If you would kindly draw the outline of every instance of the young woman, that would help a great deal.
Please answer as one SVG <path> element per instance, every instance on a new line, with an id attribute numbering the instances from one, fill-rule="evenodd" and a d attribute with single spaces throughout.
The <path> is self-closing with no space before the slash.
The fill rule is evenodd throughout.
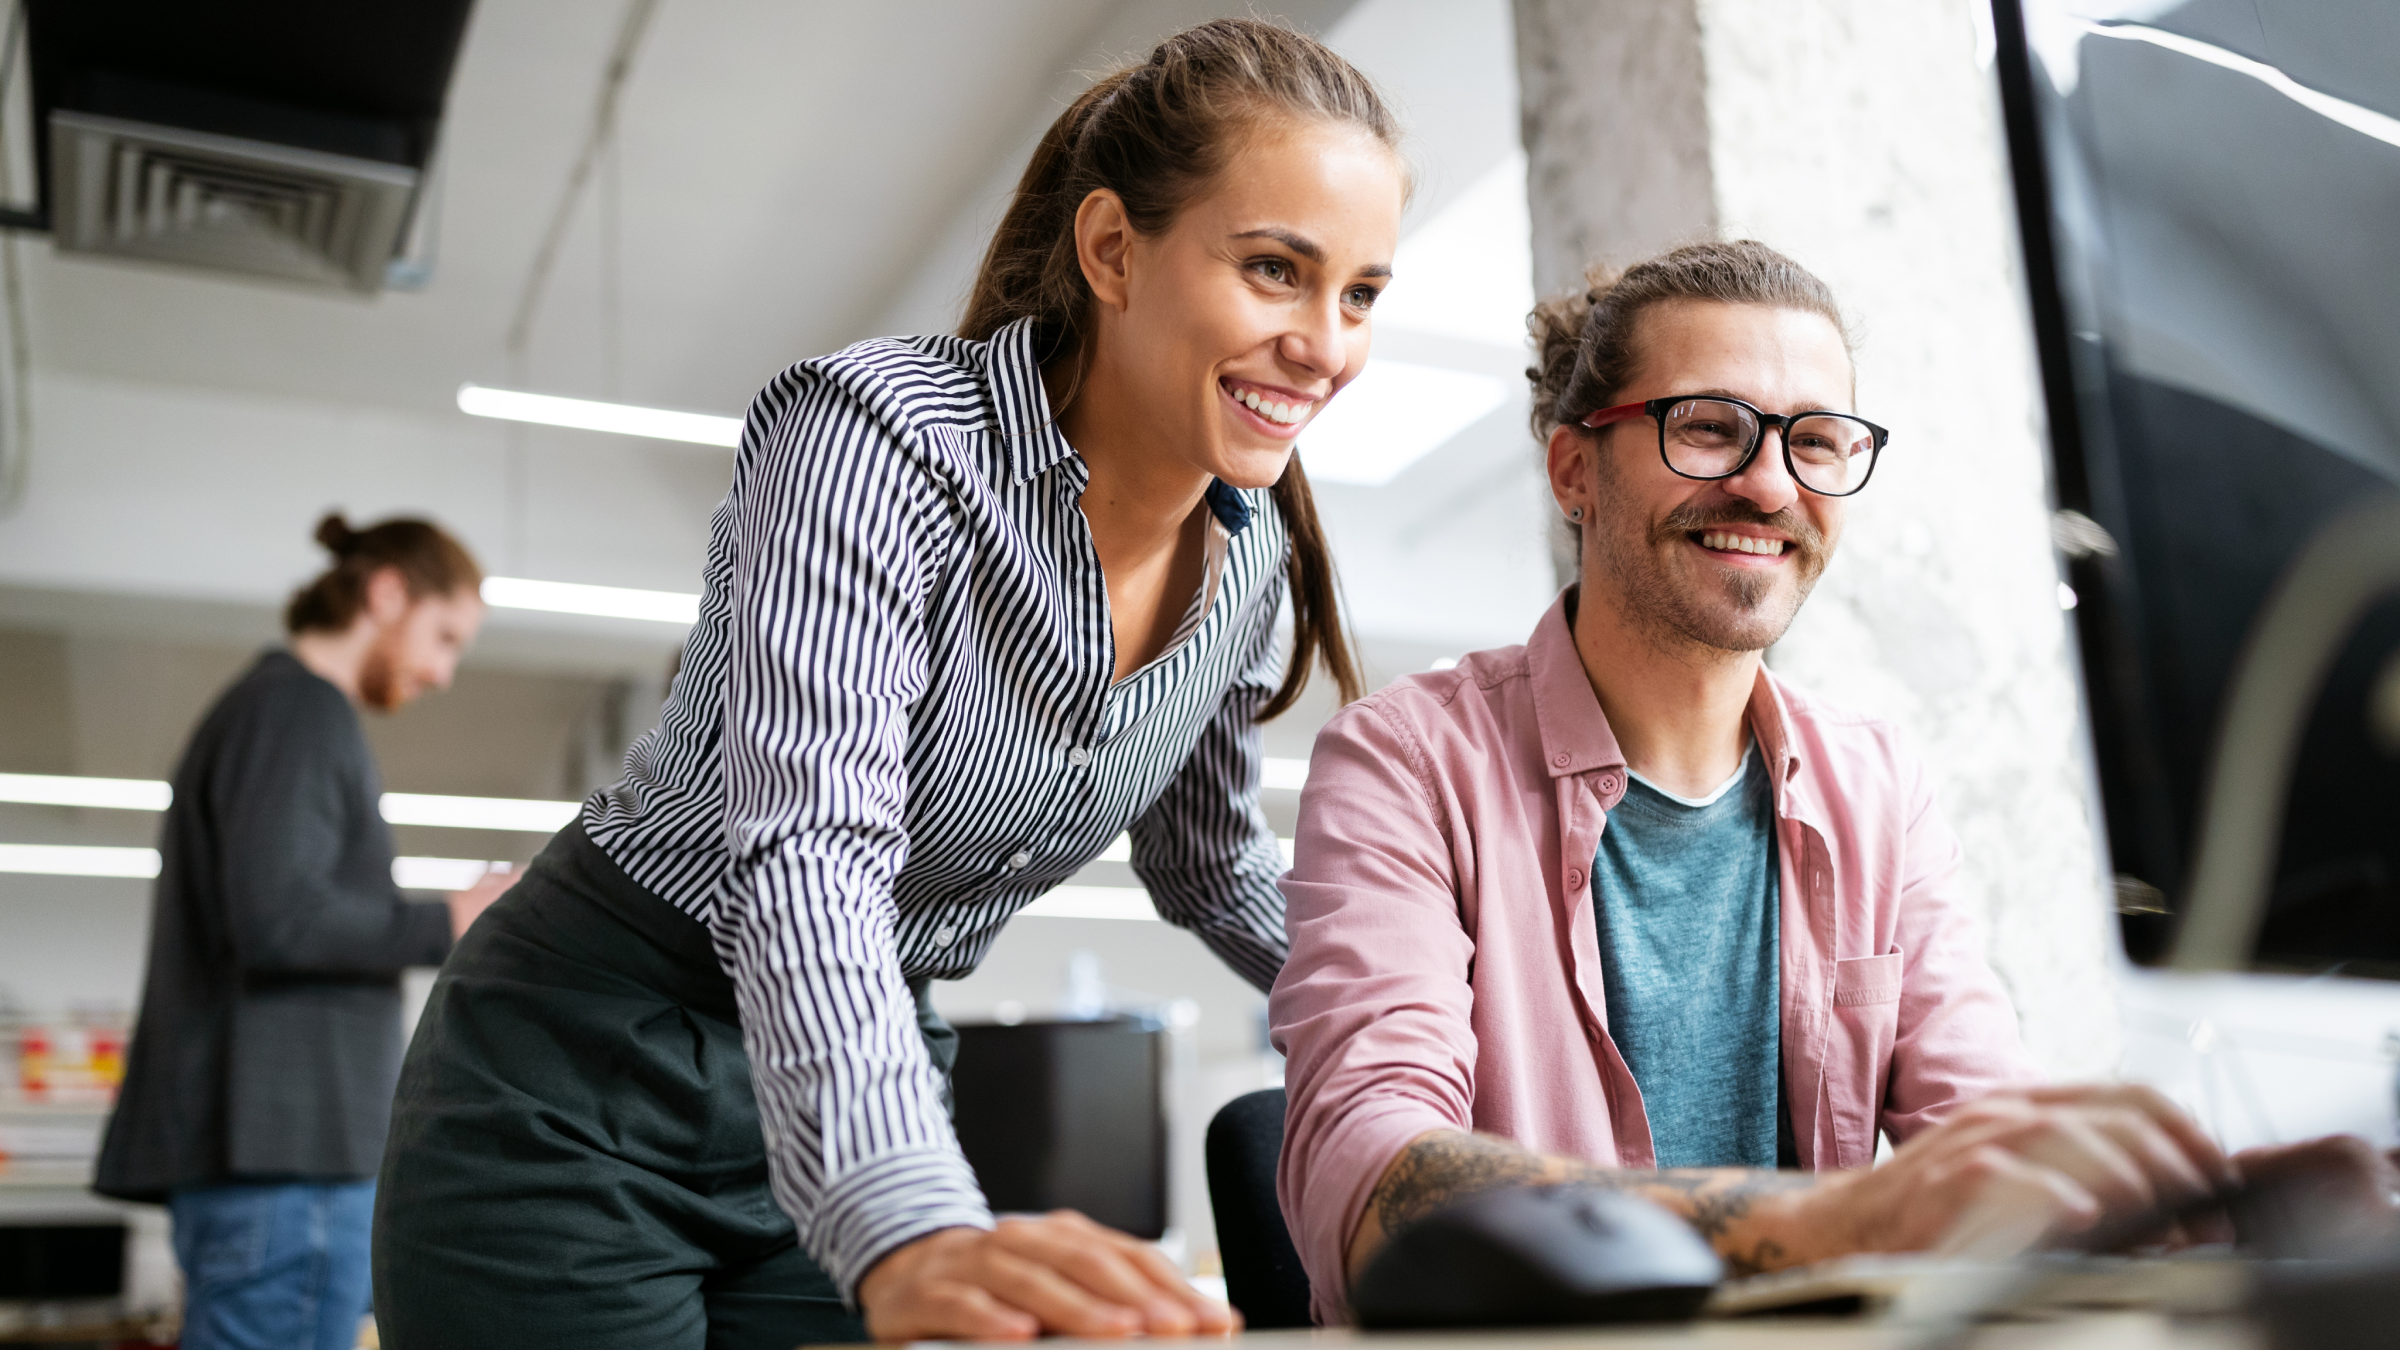
<path id="1" fill-rule="evenodd" d="M 1359 692 L 1295 439 L 1367 359 L 1370 308 L 1388 276 L 1406 184 L 1392 119 L 1364 77 L 1315 41 L 1258 21 L 1220 21 L 1178 35 L 1080 97 L 1044 137 L 990 248 L 959 336 L 869 342 L 792 368 L 755 401 L 712 537 L 703 606 L 660 726 L 449 960 L 407 1060 L 378 1199 L 375 1304 L 387 1345 L 779 1346 L 851 1338 L 1222 1332 L 1233 1320 L 1145 1246 L 1070 1214 L 995 1224 L 951 1131 L 943 1100 L 952 1036 L 929 1008 L 928 982 L 967 975 L 1010 915 L 1131 830 L 1134 863 L 1160 909 L 1263 989 L 1285 957 L 1277 845 L 1258 807 L 1259 721 L 1289 707 L 1320 658 L 1349 699 Z M 1278 607 L 1289 593 L 1297 634 L 1288 663 L 1277 660 Z"/>

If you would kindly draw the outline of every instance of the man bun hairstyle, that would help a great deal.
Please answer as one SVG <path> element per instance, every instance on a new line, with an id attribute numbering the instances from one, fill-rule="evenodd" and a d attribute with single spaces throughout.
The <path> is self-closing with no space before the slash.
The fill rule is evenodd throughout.
<path id="1" fill-rule="evenodd" d="M 309 632 L 339 632 L 349 629 L 365 606 L 369 579 L 384 568 L 398 569 L 412 599 L 477 592 L 484 575 L 470 553 L 442 528 L 421 519 L 393 518 L 356 530 L 338 510 L 323 516 L 312 537 L 332 555 L 333 565 L 294 593 L 284 609 L 285 628 L 293 635 Z"/>
<path id="2" fill-rule="evenodd" d="M 1750 239 L 1686 244 L 1617 272 L 1596 264 L 1586 273 L 1586 291 L 1539 302 L 1528 320 L 1538 363 L 1526 372 L 1533 387 L 1531 421 L 1536 440 L 1546 444 L 1554 430 L 1619 402 L 1638 362 L 1638 321 L 1645 310 L 1679 300 L 1753 304 L 1820 314 L 1842 333 L 1846 350 L 1853 344 L 1848 327 L 1828 286 L 1801 265 L 1767 245 Z"/>
<path id="3" fill-rule="evenodd" d="M 985 341 L 1016 320 L 1034 319 L 1042 363 L 1072 360 L 1062 408 L 1078 394 L 1094 333 L 1093 296 L 1078 259 L 1073 222 L 1091 192 L 1107 188 L 1122 200 L 1131 226 L 1147 235 L 1165 231 L 1187 203 L 1222 171 L 1246 138 L 1277 117 L 1346 125 L 1360 129 L 1398 156 L 1400 126 L 1367 78 L 1344 59 L 1310 37 L 1262 20 L 1233 18 L 1205 23 L 1167 38 L 1142 62 L 1102 76 L 1064 111 L 1040 141 L 991 242 L 968 300 L 959 335 Z M 1339 615 L 1338 584 L 1304 470 L 1296 454 L 1271 492 L 1290 539 L 1289 577 L 1295 640 L 1284 680 L 1259 717 L 1272 718 L 1293 706 L 1320 659 L 1348 702 L 1365 690 Z"/>

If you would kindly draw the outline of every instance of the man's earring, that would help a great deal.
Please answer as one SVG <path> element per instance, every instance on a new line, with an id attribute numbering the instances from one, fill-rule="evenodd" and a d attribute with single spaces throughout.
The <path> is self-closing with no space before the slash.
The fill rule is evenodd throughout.
<path id="1" fill-rule="evenodd" d="M 1570 510 L 1567 514 L 1567 518 L 1572 522 L 1578 524 L 1582 522 L 1584 514 L 1583 508 L 1579 506 Z"/>

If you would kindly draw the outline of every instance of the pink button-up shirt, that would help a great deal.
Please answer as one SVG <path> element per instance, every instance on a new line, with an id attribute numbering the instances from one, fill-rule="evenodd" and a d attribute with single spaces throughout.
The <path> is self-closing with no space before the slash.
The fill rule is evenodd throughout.
<path id="1" fill-rule="evenodd" d="M 1283 880 L 1291 953 L 1269 999 L 1273 1042 L 1288 1058 L 1289 1113 L 1278 1181 L 1282 1207 L 1312 1281 L 1320 1322 L 1344 1317 L 1345 1246 L 1377 1181 L 1404 1146 L 1427 1130 L 1481 1130 L 1533 1149 L 1631 1169 L 1655 1165 L 1640 1090 L 1609 1035 L 1589 873 L 1608 814 L 1626 791 L 1627 766 L 1590 685 L 1568 625 L 1568 593 L 1543 617 L 1527 645 L 1472 654 L 1451 670 L 1408 677 L 1345 709 L 1319 734 L 1301 807 L 1293 868 Z M 1880 1129 L 1899 1143 L 1981 1094 L 2039 1079 L 1956 889 L 1962 850 L 1935 810 L 1922 772 L 1886 723 L 1823 706 L 1762 670 L 1748 709 L 1751 730 L 1775 777 L 1780 882 L 1781 1056 L 1801 1166 L 1828 1169 L 1870 1165 Z"/>

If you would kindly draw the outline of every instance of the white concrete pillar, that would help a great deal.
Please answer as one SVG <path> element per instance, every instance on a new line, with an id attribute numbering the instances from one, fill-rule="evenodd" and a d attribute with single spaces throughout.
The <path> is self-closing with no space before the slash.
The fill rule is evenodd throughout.
<path id="1" fill-rule="evenodd" d="M 1516 0 L 1538 284 L 1547 295 L 1571 283 L 1584 256 L 1621 264 L 1706 231 L 1767 241 L 1818 273 L 1838 296 L 1858 332 L 1859 410 L 1894 431 L 1874 480 L 1855 503 L 1839 554 L 1770 664 L 1825 696 L 1897 723 L 1914 741 L 1966 851 L 1966 887 L 2035 1054 L 2059 1077 L 2105 1076 L 2119 1059 L 2110 934 L 2079 736 L 2079 700 L 2048 531 L 2045 446 L 1995 99 L 1967 0 Z"/>

